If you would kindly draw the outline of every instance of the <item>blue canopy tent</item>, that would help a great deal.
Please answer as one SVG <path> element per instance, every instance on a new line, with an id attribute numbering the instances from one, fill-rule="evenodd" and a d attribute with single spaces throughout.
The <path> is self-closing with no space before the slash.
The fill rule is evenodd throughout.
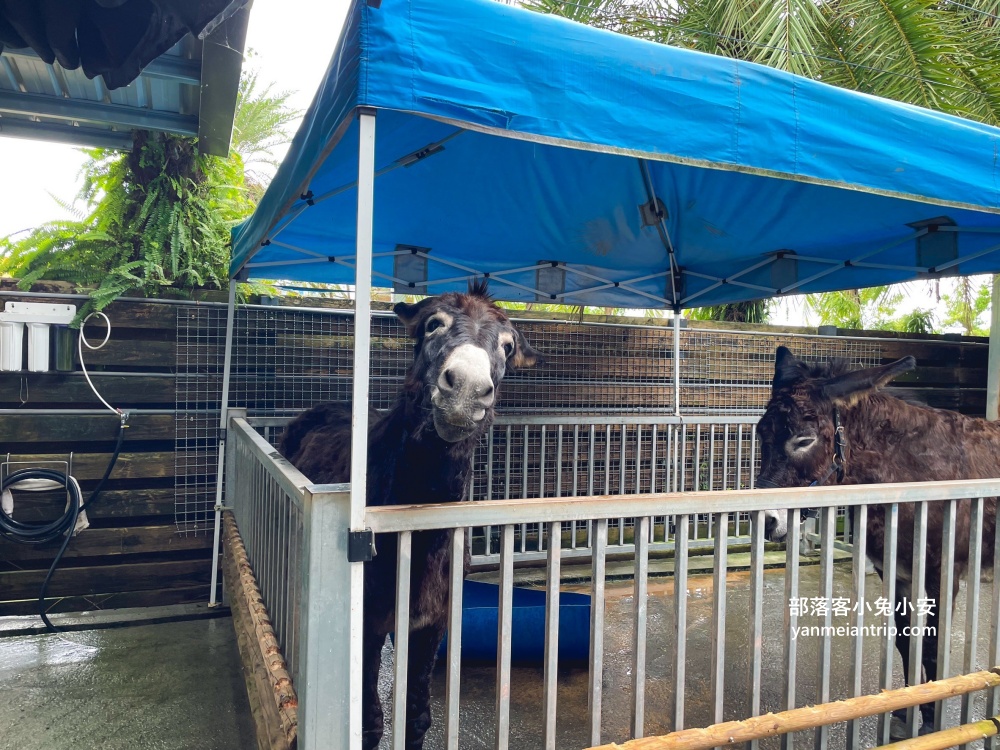
<path id="1" fill-rule="evenodd" d="M 503 299 L 615 306 L 684 308 L 778 295 L 877 285 L 946 273 L 979 273 L 1000 270 L 1000 131 L 977 123 L 825 85 L 758 65 L 645 42 L 492 1 L 384 0 L 379 8 L 360 2 L 353 7 L 327 75 L 281 168 L 253 217 L 234 231 L 232 271 L 255 278 L 354 283 L 360 107 L 376 111 L 373 272 L 378 284 L 422 294 L 465 288 L 467 277 L 489 273 L 494 294 Z"/>
<path id="2" fill-rule="evenodd" d="M 465 289 L 469 278 L 489 275 L 492 293 L 499 299 L 624 307 L 686 308 L 779 295 L 877 285 L 945 274 L 1000 272 L 1000 129 L 836 88 L 757 65 L 641 41 L 487 0 L 355 0 L 328 71 L 289 151 L 253 217 L 233 231 L 233 277 L 355 284 L 354 413 L 350 528 L 363 530 L 365 514 L 371 283 L 419 294 Z M 360 660 L 360 612 L 352 612 L 350 660 Z M 360 601 L 361 565 L 351 565 L 351 601 Z M 332 721 L 333 713 L 310 710 L 306 691 L 302 709 L 311 722 Z M 360 731 L 360 703 L 350 706 L 352 738 Z M 232 289 L 225 380 L 228 386 L 233 293 Z M 228 389 L 223 392 L 222 428 L 226 428 Z"/>

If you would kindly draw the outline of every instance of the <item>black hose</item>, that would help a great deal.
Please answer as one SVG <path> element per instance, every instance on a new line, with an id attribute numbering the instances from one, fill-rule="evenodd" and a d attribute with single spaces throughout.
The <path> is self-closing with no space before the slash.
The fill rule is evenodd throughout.
<path id="1" fill-rule="evenodd" d="M 15 520 L 0 508 L 0 534 L 18 544 L 39 545 L 55 541 L 60 537 L 64 537 L 59 550 L 55 557 L 41 586 L 38 599 L 40 617 L 50 632 L 60 632 L 48 619 L 45 609 L 46 592 L 54 573 L 66 550 L 75 530 L 80 512 L 86 509 L 98 498 L 118 459 L 123 443 L 126 425 L 123 417 L 120 425 L 114 452 L 103 476 L 82 506 L 78 485 L 64 473 L 54 469 L 28 468 L 15 471 L 0 483 L 0 492 L 22 481 L 30 479 L 43 479 L 58 482 L 69 492 L 69 503 L 63 515 L 53 521 L 40 523 L 23 523 Z"/>

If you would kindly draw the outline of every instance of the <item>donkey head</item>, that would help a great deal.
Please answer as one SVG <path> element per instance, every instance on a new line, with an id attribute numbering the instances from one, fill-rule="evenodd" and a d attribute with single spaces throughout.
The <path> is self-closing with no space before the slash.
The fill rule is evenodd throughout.
<path id="1" fill-rule="evenodd" d="M 840 360 L 815 365 L 796 358 L 784 345 L 777 348 L 771 398 L 757 428 L 761 454 L 761 470 L 756 481 L 756 487 L 804 487 L 813 484 L 822 484 L 836 474 L 842 475 L 846 456 L 843 442 L 838 452 L 837 420 L 841 410 L 845 410 L 901 374 L 914 368 L 915 358 L 907 357 L 886 365 L 850 372 Z M 787 535 L 785 511 L 766 511 L 765 534 L 770 541 L 780 541 Z"/>
<path id="2" fill-rule="evenodd" d="M 404 388 L 409 397 L 415 400 L 421 411 L 422 426 L 430 427 L 429 419 L 440 438 L 448 442 L 457 442 L 476 434 L 492 422 L 497 389 L 508 368 L 529 367 L 535 364 L 540 358 L 500 308 L 493 303 L 484 283 L 471 286 L 468 294 L 450 293 L 425 299 L 415 304 L 399 303 L 393 309 L 416 342 L 413 361 L 407 374 Z"/>

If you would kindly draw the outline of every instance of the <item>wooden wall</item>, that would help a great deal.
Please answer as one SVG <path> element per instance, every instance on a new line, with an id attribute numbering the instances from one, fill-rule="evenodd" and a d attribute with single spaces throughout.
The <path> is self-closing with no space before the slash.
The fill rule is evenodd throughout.
<path id="1" fill-rule="evenodd" d="M 177 385 L 178 311 L 198 312 L 195 308 L 154 301 L 124 301 L 107 308 L 115 330 L 106 348 L 85 355 L 96 386 L 111 404 L 127 409 L 164 410 L 158 414 L 132 414 L 122 455 L 102 497 L 89 512 L 91 527 L 73 540 L 50 588 L 50 610 L 57 611 L 152 605 L 207 600 L 211 568 L 211 535 L 179 535 L 175 521 L 175 475 L 180 461 L 175 453 Z M 86 413 L 101 408 L 77 367 L 75 373 L 0 372 L 0 456 L 33 463 L 45 459 L 61 460 L 73 452 L 73 472 L 80 480 L 86 497 L 102 474 L 114 445 L 118 420 L 109 414 Z M 601 395 L 601 386 L 562 384 L 555 390 L 551 380 L 577 378 L 583 366 L 591 377 L 644 374 L 648 382 L 628 395 L 636 404 L 670 406 L 672 365 L 662 354 L 673 344 L 670 328 L 656 324 L 641 334 L 624 328 L 607 340 L 608 354 L 630 350 L 630 360 L 602 357 L 582 342 L 579 326 L 556 321 L 524 323 L 524 330 L 552 341 L 576 341 L 580 351 L 567 344 L 542 370 L 520 375 L 504 386 L 508 395 L 527 405 L 552 398 L 557 389 L 560 402 L 595 405 L 619 403 L 627 388 Z M 986 339 L 954 339 L 924 336 L 895 341 L 896 334 L 874 333 L 883 362 L 913 354 L 919 369 L 900 378 L 899 383 L 930 404 L 981 416 L 985 407 Z M 54 552 L 51 548 L 25 547 L 0 539 L 0 616 L 36 612 L 35 598 Z M 752 360 L 755 380 L 769 377 L 774 347 L 806 329 L 769 328 L 765 337 L 757 336 L 758 352 Z M 25 521 L 52 518 L 62 505 L 59 497 L 18 494 L 15 515 Z M 349 373 L 336 368 L 349 356 L 349 339 L 338 339 L 342 351 L 311 371 L 310 378 L 349 380 Z M 25 297 L 0 281 L 0 301 L 67 301 L 61 298 Z M 681 364 L 686 368 L 727 358 L 724 350 L 714 360 L 694 356 Z M 398 364 L 401 345 L 386 338 L 387 351 Z M 726 386 L 721 373 L 704 373 L 722 393 Z M 299 352 L 318 345 L 294 336 Z M 697 323 L 694 329 L 719 330 L 724 326 Z M 727 346 L 739 346 L 739 336 L 727 338 Z M 654 358 L 643 362 L 643 352 L 658 351 Z M 53 284 L 41 291 L 67 291 Z M 531 313 L 532 319 L 546 318 L 544 313 Z"/>

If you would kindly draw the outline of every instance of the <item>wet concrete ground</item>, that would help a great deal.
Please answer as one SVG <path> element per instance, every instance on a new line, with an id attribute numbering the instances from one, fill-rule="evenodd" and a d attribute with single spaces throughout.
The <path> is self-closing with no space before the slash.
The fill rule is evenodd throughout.
<path id="1" fill-rule="evenodd" d="M 117 628 L 0 637 L 0 750 L 254 750 L 256 746 L 231 620 L 227 617 Z"/>
<path id="2" fill-rule="evenodd" d="M 61 634 L 0 635 L 0 750 L 254 750 L 255 744 L 231 621 L 223 618 L 70 632 Z M 628 740 L 632 701 L 632 582 L 620 580 L 609 582 L 606 609 L 603 728 L 603 742 Z M 672 578 L 651 578 L 649 588 L 645 733 L 662 734 L 672 730 L 674 594 Z M 689 577 L 686 706 L 686 726 L 703 726 L 712 722 L 709 679 L 711 614 L 714 595 L 709 575 Z M 735 572 L 728 577 L 725 720 L 743 718 L 749 714 L 749 575 Z M 463 664 L 461 703 L 462 749 L 493 748 L 495 664 Z M 782 709 L 784 570 L 765 573 L 762 710 Z M 510 748 L 533 750 L 542 746 L 542 665 L 521 663 L 512 669 Z M 586 748 L 587 664 L 560 664 L 558 704 L 558 748 Z M 799 706 L 816 703 L 819 638 L 802 637 L 799 641 L 797 692 Z M 833 639 L 831 699 L 847 697 L 851 646 L 849 639 Z M 438 664 L 433 684 L 435 722 L 425 743 L 428 750 L 443 747 L 444 664 Z M 880 639 L 873 634 L 865 639 L 863 691 L 877 693 Z M 986 668 L 991 623 L 989 586 L 983 587 L 979 621 L 979 649 L 975 669 Z M 951 674 L 961 673 L 965 622 L 965 588 L 963 584 L 955 617 Z M 800 569 L 800 596 L 819 595 L 819 567 Z M 837 565 L 834 596 L 850 596 L 850 565 Z M 382 687 L 383 702 L 389 706 L 392 651 L 385 646 Z M 845 747 L 845 725 L 832 727 L 828 748 Z M 864 746 L 875 746 L 875 718 L 862 722 Z M 881 590 L 879 578 L 867 576 L 868 600 L 874 602 Z M 948 725 L 959 724 L 959 700 L 949 701 Z M 813 746 L 812 732 L 798 735 L 798 746 Z M 982 717 L 984 696 L 979 695 L 973 717 Z M 896 656 L 895 686 L 902 686 L 902 672 Z M 566 588 L 586 592 L 586 584 L 577 583 Z M 816 619 L 805 617 L 800 625 L 818 624 Z M 777 747 L 777 740 L 761 743 L 764 748 Z M 521 574 L 529 583 L 533 573 Z"/>
<path id="3" fill-rule="evenodd" d="M 628 740 L 632 706 L 632 587 L 631 582 L 609 585 L 606 608 L 603 720 L 603 742 Z M 647 737 L 672 731 L 674 668 L 674 611 L 672 579 L 651 579 L 649 586 L 645 733 Z M 712 644 L 710 635 L 713 595 L 711 576 L 689 577 L 685 726 L 711 725 L 713 717 L 709 677 Z M 728 579 L 724 720 L 742 719 L 750 715 L 749 680 L 749 575 L 735 572 Z M 763 663 L 761 706 L 763 711 L 782 711 L 784 627 L 784 570 L 772 570 L 765 573 Z M 463 664 L 461 698 L 461 748 L 494 748 L 495 665 L 491 664 Z M 542 748 L 542 669 L 539 665 L 516 665 L 511 672 L 511 748 Z M 557 716 L 558 748 L 587 748 L 587 664 L 560 664 Z M 803 636 L 798 641 L 797 706 L 817 703 L 820 638 Z M 850 639 L 832 639 L 831 700 L 849 697 Z M 432 689 L 435 721 L 428 735 L 427 748 L 443 748 L 444 663 L 438 663 Z M 864 641 L 863 692 L 879 693 L 879 660 L 881 639 L 871 634 Z M 990 586 L 983 585 L 979 624 L 979 653 L 975 669 L 986 669 L 990 627 Z M 951 674 L 962 673 L 965 620 L 965 588 L 963 584 L 955 617 Z M 800 596 L 819 596 L 819 566 L 800 568 Z M 851 566 L 840 564 L 835 571 L 834 596 L 851 596 Z M 392 650 L 387 646 L 383 655 L 383 704 L 389 706 Z M 862 721 L 863 746 L 876 746 L 876 718 Z M 827 748 L 845 747 L 846 724 L 832 726 Z M 868 575 L 866 600 L 873 603 L 881 593 L 881 579 Z M 959 699 L 950 700 L 947 707 L 947 725 L 959 725 Z M 813 747 L 813 732 L 797 734 L 797 745 Z M 973 718 L 982 717 L 986 698 L 979 694 Z M 894 686 L 902 687 L 902 669 L 897 654 Z M 799 625 L 821 624 L 817 618 L 803 617 Z M 778 747 L 777 739 L 761 743 L 764 748 Z M 834 625 L 848 625 L 846 618 L 834 618 Z M 875 624 L 874 615 L 866 615 L 867 624 Z M 569 587 L 586 592 L 587 586 Z"/>

